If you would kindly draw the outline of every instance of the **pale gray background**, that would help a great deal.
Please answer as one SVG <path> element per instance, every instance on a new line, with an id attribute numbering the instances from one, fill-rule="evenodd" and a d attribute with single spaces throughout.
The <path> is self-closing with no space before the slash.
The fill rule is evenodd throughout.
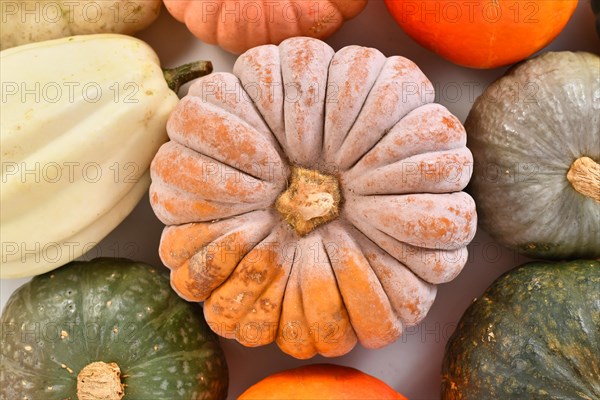
<path id="1" fill-rule="evenodd" d="M 426 319 L 418 326 L 408 330 L 396 343 L 379 350 L 367 350 L 358 346 L 346 356 L 333 359 L 317 357 L 310 360 L 300 361 L 284 354 L 274 345 L 258 348 L 245 348 L 231 340 L 222 340 L 230 371 L 230 399 L 234 399 L 250 385 L 272 373 L 309 363 L 328 362 L 356 367 L 383 380 L 410 399 L 439 399 L 440 367 L 446 342 L 465 308 L 499 275 L 526 260 L 490 240 L 486 233 L 479 231 L 471 245 L 469 261 L 463 271 L 453 282 L 439 286 L 437 298 Z M 506 68 L 487 70 L 475 70 L 457 66 L 420 47 L 403 33 L 390 16 L 382 0 L 371 0 L 362 14 L 345 24 L 343 28 L 326 41 L 336 50 L 351 44 L 375 47 L 388 56 L 402 55 L 416 62 L 437 88 L 437 101 L 444 105 L 464 122 L 473 101 L 472 94 L 479 95 L 487 84 L 502 74 Z M 146 41 L 156 50 L 164 66 L 170 67 L 198 59 L 212 60 L 216 71 L 230 71 L 236 57 L 214 46 L 204 44 L 195 38 L 163 8 L 161 16 L 152 26 L 138 36 Z M 162 225 L 153 215 L 146 196 L 126 220 L 84 258 L 89 259 L 98 256 L 133 258 L 156 265 L 160 264 L 157 251 Z M 594 32 L 594 17 L 588 0 L 581 0 L 574 15 L 561 35 L 544 50 L 573 50 L 600 51 L 600 41 Z M 14 289 L 21 285 L 26 279 L 1 280 L 1 302 L 2 308 Z"/>

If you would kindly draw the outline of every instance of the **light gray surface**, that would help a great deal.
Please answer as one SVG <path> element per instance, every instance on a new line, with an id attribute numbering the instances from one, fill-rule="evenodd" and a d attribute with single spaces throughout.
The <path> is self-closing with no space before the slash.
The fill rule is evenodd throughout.
<path id="1" fill-rule="evenodd" d="M 469 260 L 463 271 L 453 282 L 439 286 L 437 298 L 426 319 L 418 326 L 407 330 L 404 336 L 395 343 L 381 350 L 367 350 L 358 346 L 346 356 L 334 359 L 315 358 L 303 361 L 296 360 L 280 352 L 275 345 L 258 348 L 245 348 L 230 340 L 222 340 L 230 370 L 230 398 L 234 399 L 247 387 L 271 373 L 309 363 L 328 362 L 356 367 L 383 380 L 410 399 L 439 399 L 440 369 L 445 344 L 465 308 L 498 276 L 526 259 L 491 241 L 486 233 L 479 231 L 471 245 Z M 505 68 L 489 70 L 475 70 L 457 66 L 420 47 L 404 34 L 389 15 L 382 0 L 371 0 L 364 12 L 357 18 L 345 24 L 343 28 L 327 41 L 335 50 L 352 44 L 376 47 L 387 56 L 402 55 L 417 63 L 433 83 L 437 91 L 436 99 L 464 122 L 475 96 L 481 93 L 487 84 L 502 74 Z M 164 66 L 170 67 L 197 59 L 212 60 L 216 71 L 231 71 L 236 57 L 215 47 L 201 43 L 188 32 L 184 25 L 177 22 L 164 9 L 158 21 L 138 36 L 148 42 L 156 50 Z M 157 252 L 162 226 L 153 214 L 146 197 L 126 220 L 84 258 L 89 259 L 99 256 L 132 258 L 156 265 L 160 264 Z M 600 41 L 594 32 L 594 18 L 588 0 L 582 0 L 569 24 L 557 39 L 544 50 L 573 50 L 600 51 Z M 2 308 L 12 292 L 26 280 L 1 280 L 0 294 Z"/>

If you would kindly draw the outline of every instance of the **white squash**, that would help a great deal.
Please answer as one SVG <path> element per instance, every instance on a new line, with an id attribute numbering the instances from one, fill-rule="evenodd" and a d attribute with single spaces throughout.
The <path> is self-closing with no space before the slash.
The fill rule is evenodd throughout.
<path id="1" fill-rule="evenodd" d="M 0 52 L 2 105 L 0 113 L 2 167 L 0 233 L 2 243 L 0 273 L 1 278 L 12 278 L 36 275 L 61 266 L 87 252 L 123 220 L 146 193 L 149 186 L 149 165 L 159 146 L 166 141 L 166 120 L 179 98 L 168 86 L 155 53 L 146 43 L 132 37 L 113 34 L 100 34 L 71 37 L 21 46 Z M 211 64 L 201 62 L 186 70 L 188 79 L 211 71 Z"/>
<path id="2" fill-rule="evenodd" d="M 162 0 L 4 0 L 0 0 L 0 50 L 29 43 L 55 39 L 72 35 L 106 33 L 133 34 L 145 28 L 155 21 L 159 15 L 162 4 Z"/>

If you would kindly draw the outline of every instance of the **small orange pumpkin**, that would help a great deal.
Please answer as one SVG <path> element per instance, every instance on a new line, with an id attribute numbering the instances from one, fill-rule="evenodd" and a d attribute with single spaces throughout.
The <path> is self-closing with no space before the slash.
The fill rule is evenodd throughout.
<path id="1" fill-rule="evenodd" d="M 276 341 L 283 351 L 301 359 L 315 355 L 340 356 L 351 350 L 358 341 L 367 348 L 379 348 L 399 338 L 405 325 L 414 325 L 424 318 L 436 295 L 435 284 L 450 281 L 460 272 L 467 259 L 466 245 L 472 240 L 476 227 L 475 203 L 463 190 L 470 178 L 472 159 L 462 124 L 443 106 L 432 103 L 434 95 L 432 84 L 412 61 L 399 56 L 387 58 L 376 49 L 350 46 L 335 53 L 326 43 L 310 38 L 292 38 L 278 46 L 268 45 L 249 50 L 236 61 L 233 74 L 219 72 L 196 81 L 171 115 L 166 127 L 171 141 L 163 145 L 152 162 L 150 197 L 154 212 L 166 226 L 160 242 L 160 258 L 171 270 L 171 286 L 188 301 L 205 301 L 204 312 L 209 325 L 220 334 L 252 347 Z"/>
<path id="2" fill-rule="evenodd" d="M 403 0 L 385 0 L 388 9 L 397 22 L 407 34 L 424 47 L 459 65 L 477 68 L 493 68 L 511 64 L 523 60 L 544 47 L 557 37 L 566 25 L 577 6 L 578 0 L 478 0 L 466 1 L 444 0 L 427 1 Z"/>
<path id="3" fill-rule="evenodd" d="M 327 38 L 340 28 L 344 22 L 358 15 L 367 4 L 367 0 L 313 0 L 309 1 L 285 0 L 280 1 L 260 0 L 256 1 L 238 0 L 164 0 L 167 10 L 179 21 L 185 24 L 194 35 L 206 43 L 215 44 L 230 52 L 239 54 L 253 47 L 266 44 L 278 44 L 285 39 L 296 36 L 307 36 L 322 39 Z"/>
<path id="4" fill-rule="evenodd" d="M 378 379 L 353 368 L 330 364 L 314 364 L 300 367 L 280 372 L 269 376 L 247 389 L 237 400 L 325 400 L 329 399 L 342 400 L 406 400 L 406 398 L 395 391 L 385 383 Z"/>

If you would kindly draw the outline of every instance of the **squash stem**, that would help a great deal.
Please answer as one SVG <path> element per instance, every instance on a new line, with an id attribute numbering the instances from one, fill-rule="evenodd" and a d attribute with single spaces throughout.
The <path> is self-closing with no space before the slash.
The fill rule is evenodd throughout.
<path id="1" fill-rule="evenodd" d="M 567 174 L 567 178 L 575 190 L 581 194 L 594 200 L 600 203 L 600 164 L 599 164 L 590 158 L 584 156 L 575 160 L 571 166 Z"/>
<path id="2" fill-rule="evenodd" d="M 288 188 L 276 199 L 275 207 L 290 226 L 295 230 L 298 235 L 303 236 L 309 233 L 317 227 L 338 218 L 341 200 L 341 193 L 338 179 L 333 176 L 324 174 L 315 170 L 310 170 L 293 165 Z"/>
<path id="3" fill-rule="evenodd" d="M 170 89 L 177 93 L 182 85 L 192 80 L 209 74 L 213 71 L 213 67 L 211 61 L 198 61 L 167 69 L 163 69 L 165 79 Z"/>
<path id="4" fill-rule="evenodd" d="M 124 386 L 121 381 L 121 373 L 120 369 L 116 363 L 107 363 L 99 361 L 100 362 L 93 362 L 84 367 L 79 373 L 77 377 L 77 396 L 78 400 L 121 400 L 124 396 Z"/>

